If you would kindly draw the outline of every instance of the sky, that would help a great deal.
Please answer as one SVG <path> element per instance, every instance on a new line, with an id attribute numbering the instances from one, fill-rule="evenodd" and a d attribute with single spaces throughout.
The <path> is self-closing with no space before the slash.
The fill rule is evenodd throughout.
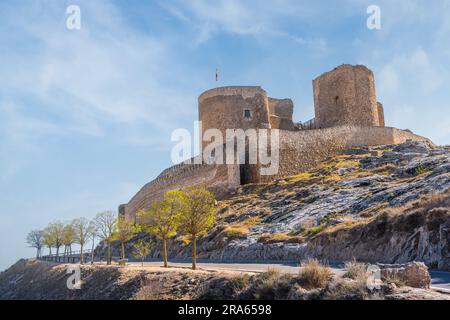
<path id="1" fill-rule="evenodd" d="M 217 86 L 238 85 L 260 85 L 274 98 L 292 98 L 295 106 L 294 121 L 305 121 L 314 117 L 312 79 L 343 63 L 364 64 L 375 72 L 377 99 L 384 104 L 386 125 L 410 130 L 431 139 L 438 144 L 450 144 L 450 1 L 384 0 L 301 1 L 297 0 L 219 0 L 215 1 L 197 0 L 114 1 L 100 0 L 28 0 L 14 1 L 0 0 L 0 271 L 20 258 L 34 256 L 34 249 L 26 247 L 25 238 L 30 230 L 44 228 L 49 222 L 70 220 L 79 217 L 91 218 L 100 211 L 117 209 L 118 205 L 126 202 L 145 184 L 171 165 L 171 132 L 179 127 L 193 131 L 197 113 L 197 98 L 203 91 Z M 366 26 L 368 5 L 378 5 L 381 13 L 381 30 L 371 30 Z M 81 11 L 81 29 L 67 29 L 68 5 L 78 5 Z M 219 81 L 215 81 L 215 68 L 219 69 Z"/>

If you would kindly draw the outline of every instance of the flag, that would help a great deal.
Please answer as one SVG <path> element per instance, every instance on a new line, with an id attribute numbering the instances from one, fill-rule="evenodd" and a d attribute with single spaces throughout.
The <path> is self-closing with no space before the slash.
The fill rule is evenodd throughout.
<path id="1" fill-rule="evenodd" d="M 218 70 L 216 67 L 215 73 L 215 77 L 216 83 L 218 81 L 219 73 L 218 74 Z"/>

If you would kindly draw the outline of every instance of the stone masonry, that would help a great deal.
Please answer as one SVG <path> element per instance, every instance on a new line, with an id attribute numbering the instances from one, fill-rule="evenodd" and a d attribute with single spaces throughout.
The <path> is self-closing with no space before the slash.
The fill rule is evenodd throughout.
<path id="1" fill-rule="evenodd" d="M 146 185 L 126 204 L 120 205 L 119 212 L 131 220 L 136 219 L 136 212 L 149 209 L 152 202 L 163 198 L 166 191 L 194 187 L 206 188 L 214 192 L 219 199 L 240 185 L 250 183 L 268 182 L 281 177 L 297 174 L 312 169 L 328 157 L 346 149 L 358 146 L 371 146 L 403 143 L 408 140 L 432 142 L 407 130 L 385 127 L 383 105 L 376 100 L 374 74 L 365 66 L 343 65 L 316 78 L 313 82 L 315 117 L 306 128 L 301 123 L 295 124 L 292 119 L 294 107 L 292 100 L 271 98 L 260 86 L 235 86 L 210 89 L 199 96 L 199 119 L 202 123 L 201 136 L 209 129 L 218 129 L 225 138 L 226 129 L 278 129 L 280 134 L 279 155 L 279 166 L 277 174 L 269 176 L 261 176 L 258 171 L 262 164 L 190 164 L 182 163 L 165 170 L 157 178 Z M 209 143 L 203 141 L 203 147 Z"/>

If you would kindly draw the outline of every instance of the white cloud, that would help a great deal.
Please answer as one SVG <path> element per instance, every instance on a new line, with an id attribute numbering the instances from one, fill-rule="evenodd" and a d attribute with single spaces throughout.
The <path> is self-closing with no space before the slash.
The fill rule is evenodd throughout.
<path id="1" fill-rule="evenodd" d="M 426 51 L 419 47 L 408 55 L 398 55 L 380 69 L 379 77 L 377 83 L 379 83 L 379 91 L 384 95 L 389 95 L 396 94 L 400 88 L 400 86 L 414 88 L 424 94 L 430 94 L 441 88 L 444 83 L 444 78 L 438 70 L 440 69 L 439 65 L 434 65 L 432 64 Z"/>
<path id="2" fill-rule="evenodd" d="M 183 108 L 186 91 L 168 88 L 163 84 L 171 76 L 176 74 L 179 79 L 183 77 L 176 65 L 170 58 L 172 52 L 162 41 L 129 28 L 121 19 L 120 12 L 107 2 L 86 2 L 81 5 L 83 21 L 81 31 L 69 31 L 52 15 L 57 8 L 49 8 L 52 4 L 46 4 L 45 8 L 36 6 L 14 13 L 14 17 L 19 16 L 23 18 L 15 20 L 6 18 L 7 13 L 0 16 L 18 30 L 17 39 L 32 39 L 22 47 L 14 48 L 15 43 L 5 44 L 4 63 L 0 68 L 2 75 L 0 86 L 2 91 L 13 98 L 28 96 L 35 106 L 27 105 L 28 109 L 36 109 L 59 117 L 64 121 L 60 126 L 61 131 L 71 130 L 96 135 L 101 134 L 106 124 L 119 123 L 133 125 L 137 123 L 146 124 L 157 130 L 164 130 L 170 123 L 183 114 Z M 1 33 L 0 38 L 9 39 L 7 35 Z M 34 47 L 39 47 L 39 51 L 35 51 Z"/>

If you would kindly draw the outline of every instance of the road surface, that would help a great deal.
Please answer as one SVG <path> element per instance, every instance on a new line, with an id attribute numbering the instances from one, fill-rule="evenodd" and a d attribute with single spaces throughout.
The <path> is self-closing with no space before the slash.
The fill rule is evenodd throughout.
<path id="1" fill-rule="evenodd" d="M 281 264 L 273 263 L 269 264 L 253 263 L 209 263 L 199 262 L 197 264 L 197 268 L 205 270 L 218 271 L 227 270 L 232 271 L 253 272 L 257 273 L 264 272 L 270 269 L 275 269 L 281 272 L 294 274 L 299 272 L 299 266 L 292 264 Z M 450 293 L 450 272 L 442 271 L 429 271 L 432 279 L 432 288 L 443 292 Z M 181 268 L 189 268 L 193 265 L 189 262 L 170 262 L 169 266 Z M 343 275 L 345 272 L 345 268 L 338 266 L 331 266 L 333 272 L 338 275 Z M 158 267 L 162 266 L 162 262 L 144 262 L 144 266 L 153 266 Z M 140 263 L 133 262 L 128 265 L 135 266 L 140 266 Z"/>

